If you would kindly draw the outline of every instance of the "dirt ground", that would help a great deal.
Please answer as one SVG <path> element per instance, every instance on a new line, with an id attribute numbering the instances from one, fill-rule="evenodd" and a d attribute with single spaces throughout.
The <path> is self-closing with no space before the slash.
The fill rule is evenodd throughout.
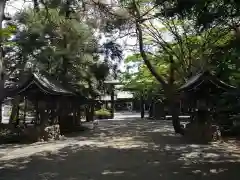
<path id="1" fill-rule="evenodd" d="M 160 180 L 178 180 L 182 179 L 187 180 L 223 180 L 227 179 L 236 180 L 240 180 L 240 152 L 235 141 L 231 141 L 206 145 L 189 144 L 184 141 L 184 138 L 174 134 L 170 121 L 159 121 L 124 119 L 112 121 L 100 121 L 98 126 L 93 130 L 72 136 L 60 141 L 27 145 L 0 145 L 0 180 L 64 180 L 106 180 L 110 179 L 115 180 L 121 179 L 122 180 Z"/>

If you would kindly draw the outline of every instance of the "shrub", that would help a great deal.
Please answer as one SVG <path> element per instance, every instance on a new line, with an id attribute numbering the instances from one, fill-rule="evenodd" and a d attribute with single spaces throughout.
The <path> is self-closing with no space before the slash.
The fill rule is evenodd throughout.
<path id="1" fill-rule="evenodd" d="M 110 111 L 104 108 L 100 109 L 96 111 L 95 111 L 94 115 L 95 113 L 95 116 L 100 117 L 110 117 L 111 115 Z"/>

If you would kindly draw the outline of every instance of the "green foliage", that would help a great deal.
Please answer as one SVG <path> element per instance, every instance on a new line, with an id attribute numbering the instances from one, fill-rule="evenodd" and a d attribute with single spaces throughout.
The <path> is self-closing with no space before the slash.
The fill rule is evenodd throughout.
<path id="1" fill-rule="evenodd" d="M 99 59 L 97 54 L 98 44 L 98 40 L 94 35 L 94 29 L 85 22 L 66 18 L 65 15 L 60 12 L 62 8 L 49 8 L 48 9 L 42 8 L 37 12 L 32 9 L 27 9 L 16 16 L 15 24 L 19 27 L 16 31 L 15 37 L 12 42 L 16 44 L 7 53 L 15 56 L 7 56 L 6 60 L 10 67 L 14 60 L 18 64 L 22 64 L 22 67 L 18 66 L 17 72 L 21 68 L 31 68 L 33 71 L 38 70 L 43 71 L 48 73 L 61 81 L 72 84 L 76 89 L 76 90 L 81 92 L 87 96 L 92 96 L 98 94 L 99 87 L 109 72 L 108 62 L 102 63 Z M 8 36 L 7 32 L 14 31 L 10 25 L 5 33 Z"/>
<path id="2" fill-rule="evenodd" d="M 239 65 L 238 61 L 239 53 L 239 24 L 240 12 L 239 14 L 240 2 L 233 0 L 234 1 L 212 0 L 198 0 L 194 1 L 188 0 L 175 0 L 171 1 L 163 0 L 156 0 L 156 3 L 161 11 L 162 12 L 155 15 L 159 18 L 164 17 L 168 19 L 178 19 L 182 21 L 186 21 L 191 22 L 191 27 L 194 28 L 194 32 L 193 36 L 197 37 L 197 36 L 201 35 L 201 39 L 198 40 L 198 48 L 196 43 L 191 51 L 195 53 L 194 57 L 196 57 L 204 63 L 205 63 L 206 68 L 211 70 L 215 72 L 217 76 L 223 80 L 233 84 L 238 85 L 240 81 L 239 78 Z M 198 67 L 200 65 L 198 63 L 194 66 Z"/>
<path id="3" fill-rule="evenodd" d="M 137 62 L 142 61 L 142 57 L 141 57 L 140 53 L 135 53 L 134 55 L 128 56 L 125 60 L 124 59 L 125 63 Z"/>
<path id="4" fill-rule="evenodd" d="M 227 31 L 225 27 L 218 26 L 207 29 L 198 27 L 194 14 L 190 17 L 188 14 L 172 12 L 179 1 L 181 4 L 180 0 L 168 1 L 139 1 L 135 1 L 139 9 L 141 15 L 140 27 L 143 34 L 144 53 L 147 55 L 147 61 L 151 62 L 153 68 L 149 69 L 155 69 L 158 73 L 164 80 L 168 81 L 173 74 L 174 74 L 173 80 L 175 85 L 179 86 L 191 76 L 201 70 L 207 70 L 216 71 L 217 66 L 212 66 L 213 59 L 215 56 L 216 47 L 222 46 L 232 40 L 232 36 L 229 31 Z M 142 59 L 140 53 L 135 53 L 135 57 L 131 56 L 126 59 L 128 65 L 128 69 L 134 69 Z M 128 1 L 124 1 L 129 10 L 133 18 L 137 18 L 136 15 L 137 9 L 133 6 L 134 2 L 130 0 Z M 173 57 L 173 63 L 171 67 L 174 69 L 174 73 L 170 74 L 170 57 Z M 139 73 L 133 74 L 133 77 L 139 77 L 135 74 L 144 74 L 139 67 Z M 132 77 L 131 73 L 127 72 L 125 77 Z M 193 3 L 191 3 L 185 7 L 188 8 L 193 7 Z M 149 79 L 148 75 L 146 77 L 145 83 Z M 153 6 L 156 2 L 158 6 Z M 144 7 L 149 4 L 149 7 Z"/>
<path id="5" fill-rule="evenodd" d="M 10 38 L 16 31 L 16 26 L 12 25 L 8 25 L 7 27 L 3 28 L 0 32 L 0 36 L 3 38 Z"/>
<path id="6" fill-rule="evenodd" d="M 0 37 L 2 38 L 3 42 L 2 41 L 3 46 L 9 46 L 7 47 L 11 46 L 14 46 L 15 44 L 15 43 L 9 40 L 16 32 L 17 28 L 16 26 L 12 24 L 8 24 L 6 27 L 1 30 L 0 31 Z"/>
<path id="7" fill-rule="evenodd" d="M 34 9 L 26 9 L 16 17 L 16 22 L 8 26 L 0 34 L 8 39 L 14 33 L 16 36 L 13 45 L 6 40 L 6 46 L 10 46 L 6 51 L 7 68 L 11 69 L 12 63 L 26 67 L 25 64 L 31 64 L 31 69 L 38 69 L 45 71 L 54 76 L 61 81 L 70 83 L 75 85 L 74 87 L 82 92 L 86 93 L 90 91 L 97 93 L 102 87 L 104 78 L 108 75 L 111 70 L 117 72 L 117 65 L 122 55 L 120 46 L 111 40 L 103 46 L 105 56 L 104 63 L 99 60 L 99 55 L 96 53 L 99 47 L 99 40 L 95 33 L 96 28 L 107 35 L 111 34 L 117 27 L 119 31 L 125 30 L 130 27 L 132 29 L 136 19 L 136 10 L 134 6 L 133 0 L 120 0 L 120 8 L 114 10 L 109 6 L 104 5 L 104 0 L 93 6 L 88 5 L 88 1 L 80 1 L 70 0 L 71 8 L 69 17 L 66 19 L 66 3 L 59 0 L 52 0 L 40 5 L 39 12 Z M 177 0 L 170 1 L 164 0 L 136 0 L 140 10 L 141 18 L 140 24 L 143 31 L 145 51 L 148 59 L 161 77 L 168 82 L 170 75 L 170 67 L 169 56 L 172 56 L 174 60 L 174 81 L 175 85 L 179 86 L 190 76 L 202 69 L 209 69 L 214 72 L 222 79 L 235 84 L 239 83 L 239 53 L 238 42 L 235 36 L 229 29 L 234 29 L 231 23 L 236 23 L 239 18 L 239 12 L 235 10 L 239 7 L 238 1 L 229 2 L 220 0 L 214 1 L 203 1 L 199 0 L 195 1 Z M 123 75 L 122 80 L 126 82 L 126 87 L 135 89 L 139 92 L 154 93 L 160 91 L 161 86 L 152 75 L 147 67 L 143 62 L 140 51 L 124 59 L 128 69 Z M 94 16 L 99 16 L 99 22 L 93 21 Z M 166 33 L 170 39 L 166 41 Z M 235 13 L 232 17 L 230 13 Z M 91 11 L 95 13 L 90 15 Z"/>
<path id="8" fill-rule="evenodd" d="M 104 28 L 107 24 L 106 21 L 111 20 L 117 20 L 117 16 L 111 14 L 110 9 L 104 3 L 104 1 L 97 3 L 90 2 L 85 0 L 81 1 L 71 0 L 66 1 L 56 0 L 49 1 L 34 1 L 33 8 L 28 8 L 15 15 L 11 21 L 7 22 L 8 26 L 0 32 L 4 40 L 4 44 L 5 59 L 4 64 L 6 73 L 15 81 L 19 81 L 18 77 L 22 75 L 24 71 L 28 70 L 35 71 L 44 71 L 63 83 L 72 86 L 78 91 L 84 95 L 93 97 L 98 96 L 104 85 L 103 81 L 110 73 L 117 74 L 118 69 L 118 65 L 122 58 L 122 50 L 120 45 L 108 38 L 108 42 L 101 43 L 101 38 L 97 32 L 103 33 Z M 100 60 L 100 54 L 104 57 L 104 61 Z M 108 35 L 113 32 L 107 32 Z"/>
<path id="9" fill-rule="evenodd" d="M 162 5 L 167 2 L 168 6 L 164 6 L 165 8 L 164 15 L 169 17 L 178 16 L 182 18 L 188 18 L 192 20 L 194 19 L 196 27 L 198 27 L 200 31 L 201 30 L 212 28 L 214 26 L 218 25 L 226 27 L 229 25 L 234 25 L 239 19 L 239 14 L 240 16 L 239 10 L 240 4 L 238 0 L 229 1 L 221 0 L 193 0 L 195 1 L 187 0 L 175 0 L 171 1 L 163 0 L 156 0 L 157 4 L 162 6 Z"/>
<path id="10" fill-rule="evenodd" d="M 122 80 L 125 84 L 124 88 L 129 89 L 133 89 L 135 92 L 135 96 L 138 97 L 143 93 L 146 97 L 159 93 L 161 90 L 161 86 L 152 75 L 148 68 L 146 66 L 142 61 L 139 54 L 137 53 L 127 57 L 125 61 L 127 68 L 126 72 L 123 75 Z M 166 61 L 162 59 L 162 60 L 156 58 L 156 57 L 149 55 L 149 59 L 151 59 L 151 62 L 155 64 L 155 66 L 157 69 L 158 73 L 165 77 L 168 72 L 168 65 Z"/>
<path id="11" fill-rule="evenodd" d="M 170 42 L 166 44 L 169 48 L 168 52 L 160 49 L 159 48 L 159 52 L 150 53 L 152 54 L 147 53 L 148 58 L 152 65 L 154 66 L 158 73 L 160 75 L 167 81 L 169 78 L 169 70 L 170 64 L 169 60 L 169 51 L 174 55 L 175 56 L 174 61 L 173 67 L 175 71 L 175 75 L 174 77 L 175 83 L 178 87 L 185 82 L 188 78 L 198 72 L 198 71 L 207 69 L 214 72 L 223 80 L 232 84 L 236 84 L 239 76 L 237 76 L 239 68 L 238 68 L 236 59 L 239 59 L 236 57 L 234 59 L 234 54 L 235 50 L 233 48 L 230 52 L 228 48 L 224 50 L 220 47 L 225 47 L 227 43 L 232 43 L 233 35 L 218 28 L 214 28 L 210 30 L 202 32 L 201 34 L 184 36 L 181 37 L 181 40 L 177 40 Z M 131 88 L 136 90 L 141 93 L 143 92 L 147 95 L 155 94 L 161 92 L 161 85 L 157 82 L 148 69 L 144 64 L 139 53 L 133 55 L 126 58 L 125 62 L 127 66 L 127 70 L 124 74 L 123 81 L 128 83 L 125 84 L 126 88 Z M 239 54 L 235 53 L 236 56 Z"/>
<path id="12" fill-rule="evenodd" d="M 104 108 L 101 109 L 96 111 L 93 113 L 97 116 L 101 116 L 108 117 L 111 115 L 110 111 Z"/>

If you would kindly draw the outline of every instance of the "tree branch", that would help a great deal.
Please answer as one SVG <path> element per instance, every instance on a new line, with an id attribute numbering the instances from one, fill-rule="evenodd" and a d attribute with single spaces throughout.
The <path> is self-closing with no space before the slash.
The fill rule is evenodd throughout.
<path id="1" fill-rule="evenodd" d="M 137 21 L 136 22 L 136 28 L 138 36 L 139 43 L 139 47 L 140 53 L 145 63 L 149 70 L 156 79 L 161 83 L 163 87 L 166 87 L 167 84 L 166 83 L 162 77 L 158 74 L 156 70 L 152 65 L 148 58 L 144 49 L 143 38 L 143 33 L 140 25 L 138 21 Z M 141 17 L 139 9 L 135 1 L 134 0 L 134 4 L 137 17 L 137 20 Z"/>

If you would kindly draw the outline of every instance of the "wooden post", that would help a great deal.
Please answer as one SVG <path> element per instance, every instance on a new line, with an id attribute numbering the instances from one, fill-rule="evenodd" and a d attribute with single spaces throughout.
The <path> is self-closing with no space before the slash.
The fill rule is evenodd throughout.
<path id="1" fill-rule="evenodd" d="M 142 120 L 143 119 L 145 115 L 145 109 L 144 96 L 142 92 L 140 100 L 141 116 Z"/>
<path id="2" fill-rule="evenodd" d="M 86 121 L 89 122 L 94 120 L 94 104 L 89 104 L 88 106 L 87 104 L 86 111 Z"/>
<path id="3" fill-rule="evenodd" d="M 20 105 L 18 103 L 17 110 L 17 116 L 16 114 L 17 119 L 21 118 L 19 117 L 20 111 Z"/>
<path id="4" fill-rule="evenodd" d="M 9 124 L 17 123 L 13 121 L 18 120 L 16 119 L 19 103 L 20 105 L 21 97 L 20 96 L 16 96 L 12 101 L 12 109 L 9 121 Z"/>
<path id="5" fill-rule="evenodd" d="M 74 102 L 73 105 L 72 110 L 73 108 L 73 114 L 74 122 L 74 126 L 77 126 L 78 124 L 78 119 L 79 121 L 78 116 L 78 107 L 77 103 Z"/>
<path id="6" fill-rule="evenodd" d="M 95 107 L 94 103 L 91 103 L 90 110 L 90 115 L 91 121 L 94 121 L 94 113 Z"/>
<path id="7" fill-rule="evenodd" d="M 154 116 L 154 100 L 152 96 L 150 105 L 149 110 L 149 118 L 153 118 Z"/>
<path id="8" fill-rule="evenodd" d="M 36 109 L 36 120 L 35 125 L 38 124 L 36 125 L 40 124 L 40 119 L 39 115 L 40 117 L 39 108 L 39 102 L 37 98 L 35 103 Z"/>
<path id="9" fill-rule="evenodd" d="M 27 107 L 27 100 L 25 96 L 24 99 L 24 113 L 23 120 L 25 124 L 26 119 L 26 115 Z"/>
<path id="10" fill-rule="evenodd" d="M 81 110 L 79 106 L 77 109 L 76 120 L 77 118 L 77 125 L 80 125 L 81 123 Z"/>
<path id="11" fill-rule="evenodd" d="M 111 118 L 114 118 L 114 111 L 115 105 L 114 94 L 115 96 L 114 89 L 114 85 L 112 85 L 111 90 L 111 108 L 110 112 L 111 114 Z"/>
<path id="12" fill-rule="evenodd" d="M 90 121 L 89 116 L 89 104 L 85 106 L 85 110 L 86 122 L 89 122 Z"/>
<path id="13" fill-rule="evenodd" d="M 88 105 L 85 105 L 84 110 L 84 111 L 86 122 L 88 122 Z"/>

